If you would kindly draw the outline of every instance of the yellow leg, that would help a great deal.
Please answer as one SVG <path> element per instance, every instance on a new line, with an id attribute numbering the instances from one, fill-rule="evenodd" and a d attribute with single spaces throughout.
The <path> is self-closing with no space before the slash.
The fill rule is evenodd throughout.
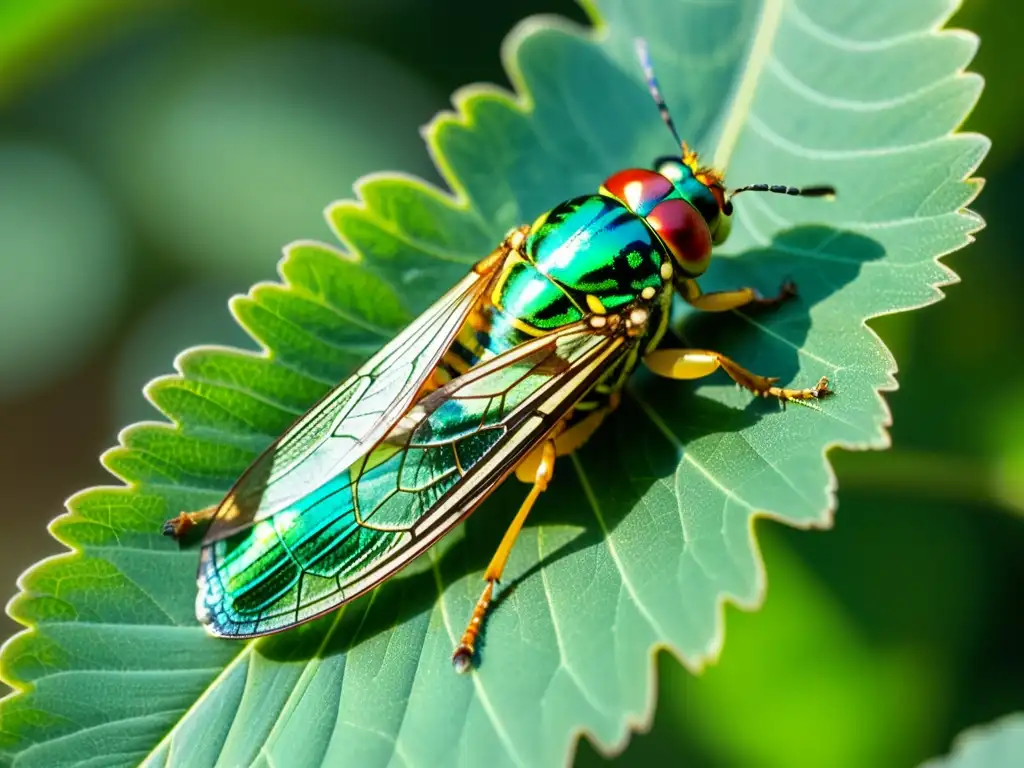
<path id="1" fill-rule="evenodd" d="M 616 393 L 609 397 L 608 404 L 597 409 L 571 427 L 564 429 L 558 429 L 548 439 L 554 441 L 556 457 L 570 454 L 581 448 L 596 431 L 606 417 L 618 406 L 621 396 Z M 544 458 L 547 444 L 541 444 L 523 459 L 516 468 L 515 473 L 517 479 L 526 484 L 534 484 L 538 469 Z"/>
<path id="2" fill-rule="evenodd" d="M 754 288 L 746 287 L 733 290 L 703 293 L 695 279 L 684 278 L 678 281 L 677 286 L 684 299 L 697 309 L 709 312 L 721 312 L 746 307 L 773 308 L 796 295 L 796 286 L 791 280 L 783 283 L 778 294 L 770 298 L 765 298 Z"/>
<path id="3" fill-rule="evenodd" d="M 175 517 L 165 521 L 162 530 L 163 534 L 180 541 L 195 527 L 207 523 L 213 519 L 219 505 L 214 505 L 196 512 L 182 512 Z"/>
<path id="4" fill-rule="evenodd" d="M 802 389 L 788 389 L 775 386 L 777 378 L 760 376 L 749 371 L 723 355 L 714 351 L 689 349 L 675 350 L 655 350 L 643 359 L 648 368 L 658 375 L 675 379 L 695 379 L 707 376 L 721 368 L 738 384 L 760 396 L 777 398 L 782 401 L 815 399 L 831 394 L 827 377 L 822 377 L 814 388 Z"/>
<path id="5" fill-rule="evenodd" d="M 553 473 L 556 454 L 554 441 L 548 439 L 543 445 L 543 456 L 537 467 L 532 487 L 503 538 L 484 574 L 486 585 L 475 607 L 466 629 L 453 655 L 453 665 L 456 672 L 461 674 L 470 670 L 475 652 L 475 643 L 491 602 L 495 583 L 499 581 L 507 563 L 508 558 L 525 520 L 540 494 L 546 489 Z"/>

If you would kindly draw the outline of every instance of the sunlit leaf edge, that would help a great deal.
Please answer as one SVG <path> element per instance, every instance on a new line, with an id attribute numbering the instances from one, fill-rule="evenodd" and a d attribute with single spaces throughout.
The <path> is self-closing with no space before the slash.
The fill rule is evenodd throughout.
<path id="1" fill-rule="evenodd" d="M 969 207 L 981 193 L 985 184 L 984 178 L 974 176 L 991 146 L 990 139 L 977 131 L 961 131 L 984 87 L 983 76 L 968 70 L 969 62 L 957 70 L 957 78 L 975 78 L 979 85 L 972 107 L 964 113 L 957 127 L 947 134 L 973 139 L 981 145 L 980 158 L 960 180 L 972 189 L 969 197 L 956 213 L 968 223 L 963 240 L 955 246 L 934 254 L 933 260 L 944 276 L 930 284 L 934 294 L 927 300 L 868 315 L 860 324 L 873 335 L 876 345 L 886 355 L 888 384 L 876 388 L 875 393 L 884 415 L 877 425 L 879 432 L 875 441 L 859 443 L 836 441 L 826 443 L 822 450 L 822 459 L 828 474 L 829 503 L 821 520 L 803 524 L 770 511 L 757 511 L 748 516 L 749 535 L 757 567 L 758 593 L 751 602 L 725 593 L 718 595 L 716 610 L 717 633 L 710 654 L 688 659 L 672 644 L 656 643 L 649 648 L 647 703 L 641 717 L 626 716 L 627 727 L 618 741 L 605 743 L 586 727 L 576 727 L 565 764 L 572 765 L 579 737 L 586 737 L 598 753 L 610 758 L 620 755 L 628 746 L 633 733 L 647 733 L 652 726 L 657 702 L 657 654 L 666 651 L 693 674 L 699 674 L 708 666 L 716 663 L 724 647 L 726 606 L 731 605 L 745 611 L 757 611 L 763 603 L 767 588 L 766 569 L 756 535 L 756 524 L 763 519 L 806 530 L 831 528 L 837 508 L 838 478 L 827 456 L 834 447 L 850 451 L 885 450 L 891 446 L 892 413 L 884 393 L 898 391 L 898 363 L 884 341 L 869 324 L 874 319 L 925 308 L 941 301 L 946 295 L 941 289 L 959 283 L 962 279 L 952 268 L 942 262 L 943 258 L 975 242 L 975 235 L 985 227 L 985 220 Z M 462 209 L 470 206 L 464 190 L 436 142 L 438 127 L 456 122 L 472 129 L 473 102 L 478 99 L 495 98 L 524 113 L 532 111 L 534 104 L 518 61 L 519 46 L 533 29 L 557 29 L 587 37 L 596 43 L 607 37 L 607 26 L 592 0 L 578 0 L 594 26 L 586 32 L 561 17 L 540 15 L 525 19 L 509 35 L 502 45 L 502 62 L 514 89 L 514 94 L 490 84 L 470 84 L 459 89 L 451 96 L 456 111 L 441 112 L 424 128 L 423 135 L 435 164 L 453 193 L 453 199 Z M 962 0 L 952 0 L 944 18 L 938 20 L 931 32 L 960 35 L 976 50 L 981 40 L 969 30 L 944 26 L 961 6 Z"/>
<path id="2" fill-rule="evenodd" d="M 426 141 L 442 175 L 452 190 L 451 194 L 401 174 L 373 174 L 357 184 L 359 203 L 343 202 L 328 207 L 328 220 L 333 226 L 341 211 L 359 209 L 373 216 L 380 212 L 364 196 L 367 186 L 382 180 L 413 185 L 416 192 L 452 213 L 470 211 L 471 203 L 436 142 L 438 132 L 448 125 L 459 124 L 472 131 L 474 106 L 479 100 L 498 99 L 525 116 L 533 107 L 517 61 L 518 46 L 532 29 L 557 27 L 599 42 L 606 32 L 596 11 L 589 3 L 584 3 L 597 26 L 593 32 L 586 32 L 560 19 L 529 19 L 520 25 L 502 48 L 505 66 L 517 92 L 513 94 L 494 86 L 476 85 L 460 89 L 453 98 L 456 111 L 441 114 L 424 130 Z M 48 530 L 70 551 L 47 558 L 26 571 L 18 581 L 22 593 L 13 599 L 8 612 L 28 628 L 4 644 L 0 678 L 15 688 L 15 696 L 31 691 L 32 682 L 9 672 L 8 664 L 12 649 L 25 650 L 39 636 L 40 622 L 18 616 L 19 606 L 32 598 L 32 580 L 44 576 L 50 568 L 84 557 L 73 523 L 82 521 L 75 508 L 94 492 L 135 490 L 139 483 L 124 477 L 125 486 L 88 489 L 68 500 L 69 511 L 52 522 Z M 753 601 L 745 602 L 728 595 L 719 595 L 716 642 L 712 653 L 700 659 L 685 659 L 672 646 L 652 646 L 651 654 L 664 647 L 695 671 L 718 656 L 724 636 L 724 602 L 755 610 L 763 598 L 766 578 L 754 536 L 754 520 L 765 516 L 794 526 L 794 522 L 776 514 L 759 512 L 750 516 L 750 534 L 758 567 L 758 595 Z M 809 523 L 806 527 L 828 527 L 835 504 L 836 477 L 824 457 L 828 450 L 836 446 L 848 449 L 885 448 L 889 442 L 886 429 L 892 422 L 883 393 L 897 389 L 895 360 L 887 350 L 889 385 L 877 388 L 878 399 L 885 411 L 878 438 L 873 443 L 830 443 L 821 452 L 830 476 L 830 503 L 822 521 Z M 170 419 L 177 433 L 185 426 L 162 408 L 154 395 L 164 384 L 187 380 L 182 361 L 193 355 L 215 352 L 239 352 L 206 347 L 187 350 L 174 363 L 179 375 L 154 380 L 146 389 L 147 398 Z M 592 740 L 609 755 L 623 749 L 631 730 L 643 730 L 650 724 L 655 698 L 653 681 L 654 663 L 650 663 L 649 702 L 641 718 L 628 718 L 628 728 L 617 743 L 603 745 L 596 739 Z M 117 477 L 122 474 L 114 460 L 136 432 L 150 428 L 167 429 L 167 422 L 149 422 L 128 427 L 119 435 L 119 446 L 101 456 L 102 464 Z M 939 288 L 958 282 L 956 274 L 938 260 L 956 248 L 950 248 L 934 257 L 945 277 L 932 283 L 934 294 L 930 300 L 873 315 L 877 316 L 914 309 L 938 301 L 943 295 Z M 984 226 L 982 219 L 965 208 L 981 190 L 981 180 L 970 177 L 973 170 L 962 179 L 973 188 L 969 201 L 957 212 L 970 223 L 960 248 L 974 240 L 973 234 Z M 356 251 L 341 252 L 330 246 L 314 246 L 343 256 L 354 269 L 369 266 Z M 251 355 L 252 360 L 269 366 L 276 359 L 272 348 L 258 338 L 263 354 Z M 242 327 L 248 327 L 235 301 L 231 308 Z M 477 250 L 466 250 L 463 261 L 468 264 L 479 254 Z M 282 266 L 282 279 L 287 290 L 294 289 Z M 252 301 L 259 289 L 271 284 L 255 286 L 247 297 Z M 983 136 L 962 133 L 958 135 L 986 142 Z M 294 245 L 286 249 L 285 266 L 295 249 Z M 344 234 L 335 227 L 335 234 L 348 246 Z M 880 349 L 886 349 L 879 338 L 874 335 Z M 964 31 L 966 35 L 976 42 L 976 37 Z M 375 279 L 370 269 L 367 279 Z M 582 727 L 576 733 L 588 733 Z"/>
<path id="3" fill-rule="evenodd" d="M 920 768 L 1011 768 L 1024 762 L 1024 712 L 1015 712 L 988 723 L 972 726 L 959 733 L 955 738 L 948 753 L 940 757 L 935 757 L 921 764 Z"/>

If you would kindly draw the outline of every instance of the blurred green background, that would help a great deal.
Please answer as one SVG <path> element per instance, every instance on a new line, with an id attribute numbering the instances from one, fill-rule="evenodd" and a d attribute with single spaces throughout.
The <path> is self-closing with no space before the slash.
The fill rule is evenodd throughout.
<path id="1" fill-rule="evenodd" d="M 320 212 L 365 172 L 397 168 L 437 180 L 416 132 L 460 85 L 477 80 L 507 84 L 498 56 L 499 42 L 519 18 L 548 11 L 585 20 L 572 0 L 517 0 L 484 5 L 466 0 L 344 0 L 145 2 L 129 0 L 1 0 L 0 5 L 0 452 L 0 586 L 12 596 L 17 575 L 36 560 L 60 550 L 44 529 L 70 492 L 111 481 L 95 458 L 115 441 L 120 426 L 156 415 L 140 393 L 148 378 L 168 372 L 175 353 L 198 342 L 252 346 L 227 313 L 226 298 L 261 279 L 273 279 L 281 245 L 299 237 L 331 239 Z M 708 766 L 906 766 L 944 751 L 962 728 L 1024 707 L 1024 621 L 1019 590 L 1024 580 L 1024 362 L 1019 341 L 1024 315 L 1024 246 L 1016 195 L 1024 193 L 1024 101 L 1018 96 L 1024 68 L 1016 38 L 1024 7 L 1009 0 L 969 0 L 952 22 L 980 33 L 983 43 L 973 68 L 988 79 L 982 103 L 966 126 L 989 134 L 995 146 L 982 170 L 989 186 L 975 207 L 989 222 L 976 245 L 945 260 L 965 279 L 936 307 L 872 323 L 900 360 L 900 391 L 888 397 L 895 420 L 892 452 L 836 456 L 840 507 L 834 532 L 805 534 L 762 521 L 758 527 L 770 582 L 766 606 L 754 615 L 727 608 L 728 637 L 722 662 L 695 679 L 663 653 L 658 713 L 652 733 L 635 738 L 618 765 L 677 764 Z M 596 766 L 604 761 L 584 742 L 576 763 Z M 17 630 L 14 622 L 1 618 L 0 640 Z"/>

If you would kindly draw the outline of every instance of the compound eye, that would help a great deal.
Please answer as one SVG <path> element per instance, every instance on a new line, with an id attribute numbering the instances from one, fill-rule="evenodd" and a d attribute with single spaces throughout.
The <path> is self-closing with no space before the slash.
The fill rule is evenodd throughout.
<path id="1" fill-rule="evenodd" d="M 681 271 L 689 277 L 695 277 L 703 274 L 709 264 L 712 250 L 712 236 L 705 219 L 695 207 L 685 200 L 678 198 L 673 198 L 661 202 L 647 215 L 646 220 L 669 249 L 674 261 Z"/>
<path id="2" fill-rule="evenodd" d="M 672 182 L 664 176 L 656 172 L 643 169 L 627 169 L 614 174 L 605 181 L 600 190 L 604 194 L 616 198 L 639 216 L 645 216 L 656 205 L 671 194 L 674 189 Z"/>

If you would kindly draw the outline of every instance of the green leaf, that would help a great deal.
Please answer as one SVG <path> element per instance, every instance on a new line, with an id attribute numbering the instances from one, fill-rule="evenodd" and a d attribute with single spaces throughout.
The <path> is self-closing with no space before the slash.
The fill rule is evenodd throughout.
<path id="1" fill-rule="evenodd" d="M 760 613 L 729 615 L 729 644 L 723 659 L 690 686 L 676 664 L 662 684 L 666 694 L 660 706 L 672 710 L 658 714 L 685 731 L 684 743 L 700 745 L 721 764 L 762 768 L 806 768 L 910 765 L 923 743 L 928 745 L 931 725 L 942 717 L 943 685 L 934 678 L 931 666 L 950 665 L 932 649 L 874 642 L 858 616 L 852 614 L 848 600 L 811 568 L 771 525 L 759 529 L 761 548 L 771 580 L 771 593 Z M 881 544 L 878 560 L 880 571 L 890 562 L 904 565 L 909 533 L 920 538 L 920 521 L 910 517 L 911 522 L 890 526 L 894 535 Z M 851 526 L 863 521 L 843 520 L 847 537 Z M 891 569 L 881 576 L 894 579 Z M 844 512 L 850 496 L 844 493 Z"/>
<path id="2" fill-rule="evenodd" d="M 1014 768 L 1024 763 L 1024 713 L 1015 713 L 988 724 L 970 728 L 958 735 L 949 755 L 927 761 L 920 768 Z"/>
<path id="3" fill-rule="evenodd" d="M 193 349 L 178 359 L 180 375 L 154 381 L 147 393 L 172 424 L 129 427 L 103 463 L 127 485 L 78 494 L 51 529 L 72 551 L 29 570 L 9 611 L 29 628 L 5 646 L 1 674 L 20 691 L 0 707 L 0 755 L 19 765 L 146 764 L 549 765 L 562 763 L 582 731 L 605 750 L 618 750 L 653 711 L 651 647 L 671 647 L 694 671 L 716 658 L 723 644 L 722 602 L 754 609 L 763 597 L 765 578 L 752 533 L 755 515 L 768 515 L 799 527 L 826 527 L 831 521 L 835 483 L 824 454 L 829 446 L 885 448 L 888 412 L 878 390 L 894 389 L 895 362 L 864 320 L 934 302 L 955 276 L 935 259 L 968 243 L 982 221 L 964 209 L 980 188 L 970 177 L 988 149 L 984 137 L 953 133 L 980 94 L 981 79 L 963 72 L 977 44 L 968 33 L 938 31 L 955 4 L 949 1 L 843 3 L 603 1 L 591 8 L 599 27 L 592 33 L 552 19 L 526 22 L 510 38 L 505 60 L 520 97 L 476 86 L 456 94 L 457 113 L 439 117 L 427 130 L 428 143 L 456 197 L 396 175 L 368 178 L 357 188 L 362 202 L 334 204 L 327 214 L 347 251 L 305 242 L 287 250 L 280 285 L 260 285 L 232 304 L 238 319 L 268 351 L 264 357 L 217 349 Z M 835 203 L 749 194 L 738 201 L 734 236 L 703 282 L 705 289 L 749 283 L 770 292 L 787 276 L 798 280 L 802 298 L 771 315 L 702 318 L 685 326 L 690 344 L 719 349 L 758 371 L 802 384 L 828 374 L 838 394 L 817 406 L 782 409 L 751 398 L 718 378 L 692 386 L 638 376 L 619 411 L 581 452 L 559 462 L 555 478 L 513 552 L 500 600 L 487 625 L 481 669 L 466 678 L 452 674 L 449 655 L 481 587 L 480 575 L 524 490 L 510 481 L 467 523 L 464 535 L 423 568 L 315 623 L 250 644 L 206 638 L 193 617 L 195 551 L 180 551 L 158 534 L 164 517 L 216 502 L 256 453 L 321 394 L 495 245 L 503 234 L 563 199 L 596 189 L 603 177 L 674 149 L 646 92 L 631 50 L 636 34 L 648 38 L 664 92 L 685 137 L 728 172 L 730 183 L 836 184 Z"/>

